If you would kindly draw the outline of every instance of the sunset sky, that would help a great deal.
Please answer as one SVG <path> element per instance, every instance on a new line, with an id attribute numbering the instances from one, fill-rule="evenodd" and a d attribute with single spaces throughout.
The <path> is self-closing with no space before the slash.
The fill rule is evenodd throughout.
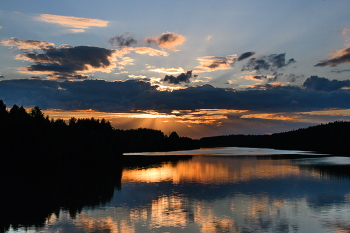
<path id="1" fill-rule="evenodd" d="M 193 1 L 175 0 L 121 1 L 113 0 L 91 1 L 41 1 L 10 0 L 2 1 L 0 11 L 0 98 L 10 107 L 14 104 L 30 107 L 38 105 L 50 117 L 67 119 L 73 116 L 103 118 L 111 121 L 113 127 L 124 129 L 144 127 L 161 130 L 166 134 L 176 130 L 180 136 L 199 137 L 229 134 L 260 134 L 280 132 L 338 120 L 350 120 L 350 0 L 310 0 L 306 1 L 256 0 L 207 0 Z"/>

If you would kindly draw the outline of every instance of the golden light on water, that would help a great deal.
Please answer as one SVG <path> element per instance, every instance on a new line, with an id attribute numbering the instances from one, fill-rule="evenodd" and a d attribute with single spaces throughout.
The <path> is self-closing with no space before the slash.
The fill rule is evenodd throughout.
<path id="1" fill-rule="evenodd" d="M 93 209 L 88 208 L 84 210 L 72 221 L 69 229 L 73 232 L 100 232 L 123 233 L 148 232 L 201 232 L 205 233 L 220 232 L 240 232 L 248 227 L 254 232 L 261 232 L 266 223 L 277 224 L 285 219 L 296 216 L 301 227 L 309 227 L 310 223 L 301 220 L 311 211 L 306 201 L 306 197 L 291 198 L 271 195 L 257 188 L 256 193 L 242 192 L 247 185 L 253 185 L 261 181 L 268 185 L 274 183 L 275 179 L 288 181 L 292 177 L 301 177 L 312 180 L 321 180 L 321 174 L 313 171 L 306 171 L 295 165 L 288 160 L 261 160 L 254 157 L 219 157 L 222 159 L 206 156 L 195 156 L 190 160 L 173 163 L 166 162 L 157 168 L 123 170 L 122 181 L 122 190 L 118 191 L 110 206 Z M 54 215 L 48 221 L 48 225 L 63 222 L 62 227 L 68 219 L 68 212 L 63 213 L 58 220 Z M 169 190 L 164 193 L 163 185 L 168 188 L 171 181 L 173 191 Z M 123 190 L 127 190 L 133 194 L 123 195 Z M 180 192 L 185 187 L 189 188 L 185 193 Z M 337 226 L 329 225 L 330 229 L 337 229 Z M 224 188 L 224 191 L 219 190 L 220 186 Z M 133 203 L 129 205 L 125 203 Z"/>
<path id="2" fill-rule="evenodd" d="M 253 179 L 267 179 L 275 177 L 284 177 L 294 175 L 299 175 L 301 171 L 299 167 L 291 165 L 285 161 L 280 161 L 278 166 L 276 166 L 275 162 L 253 159 L 245 160 L 228 159 L 223 162 L 216 162 L 212 161 L 208 158 L 203 159 L 203 158 L 199 156 L 194 158 L 190 161 L 181 161 L 175 166 L 170 163 L 164 163 L 160 168 L 154 168 L 135 170 L 124 170 L 122 181 L 124 183 L 143 182 L 147 183 L 169 181 L 175 184 L 183 182 L 214 183 L 234 183 L 252 180 Z"/>
<path id="3" fill-rule="evenodd" d="M 115 233 L 123 232 L 128 233 L 140 232 L 147 229 L 155 231 L 172 232 L 176 229 L 195 229 L 205 233 L 218 232 L 240 232 L 241 227 L 248 221 L 252 224 L 258 224 L 259 219 L 274 219 L 281 215 L 289 214 L 290 201 L 280 198 L 272 198 L 263 193 L 259 195 L 249 195 L 238 193 L 231 197 L 221 198 L 209 202 L 204 199 L 194 199 L 175 193 L 173 194 L 161 194 L 151 200 L 149 204 L 136 207 L 122 206 L 99 210 L 98 215 L 91 211 L 87 211 L 78 216 L 76 223 L 78 227 L 83 228 L 85 232 L 99 232 L 103 231 Z M 179 186 L 182 182 L 189 183 L 197 182 L 208 185 L 216 185 L 226 183 L 235 183 L 261 179 L 265 180 L 300 175 L 302 171 L 285 160 L 278 161 L 250 159 L 226 159 L 218 161 L 209 157 L 195 157 L 190 161 L 181 161 L 176 164 L 166 163 L 156 168 L 123 170 L 122 184 L 169 182 Z M 310 178 L 319 178 L 319 174 L 309 173 Z"/>

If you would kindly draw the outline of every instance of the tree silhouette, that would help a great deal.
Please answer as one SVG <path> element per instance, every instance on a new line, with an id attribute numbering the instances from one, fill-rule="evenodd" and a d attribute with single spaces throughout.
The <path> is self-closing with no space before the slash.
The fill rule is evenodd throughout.
<path id="1" fill-rule="evenodd" d="M 171 133 L 170 132 L 169 139 L 172 140 L 176 140 L 180 138 L 176 132 L 175 131 Z"/>

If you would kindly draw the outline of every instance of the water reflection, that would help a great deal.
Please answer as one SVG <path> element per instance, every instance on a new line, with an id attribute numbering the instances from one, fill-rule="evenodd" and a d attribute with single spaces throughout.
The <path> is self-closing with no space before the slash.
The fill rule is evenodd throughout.
<path id="1" fill-rule="evenodd" d="M 62 211 L 58 219 L 54 214 L 43 229 L 31 232 L 111 232 L 115 233 L 144 232 L 201 232 L 205 233 L 222 232 L 350 232 L 350 176 L 335 176 L 332 166 L 337 166 L 339 171 L 342 166 L 347 166 L 345 158 L 299 159 L 291 161 L 283 159 L 275 160 L 253 156 L 235 157 L 195 156 L 191 159 L 178 161 L 169 161 L 152 165 L 124 169 L 122 175 L 122 186 L 120 190 L 115 192 L 113 198 L 109 204 L 93 208 L 84 207 L 74 220 L 69 215 L 68 211 Z M 321 161 L 328 161 L 326 165 Z M 338 161 L 343 161 L 341 166 Z"/>
<path id="2" fill-rule="evenodd" d="M 255 179 L 267 179 L 277 177 L 282 178 L 288 176 L 300 176 L 300 168 L 292 164 L 286 160 L 280 160 L 276 161 L 272 160 L 260 160 L 255 157 L 241 157 L 237 158 L 233 157 L 226 157 L 218 159 L 217 157 L 209 157 L 195 156 L 192 160 L 179 162 L 175 167 L 173 164 L 163 164 L 161 167 L 135 170 L 124 170 L 123 173 L 122 183 L 143 182 L 153 182 L 170 181 L 175 184 L 182 182 L 214 183 L 233 183 Z M 311 173 L 309 176 L 317 177 L 320 175 Z"/>

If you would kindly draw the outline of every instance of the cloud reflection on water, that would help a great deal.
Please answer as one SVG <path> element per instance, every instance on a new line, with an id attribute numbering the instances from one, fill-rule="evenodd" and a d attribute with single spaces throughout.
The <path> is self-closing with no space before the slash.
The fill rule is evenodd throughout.
<path id="1" fill-rule="evenodd" d="M 66 232 L 79 233 L 83 232 L 96 233 L 104 232 L 119 233 L 152 232 L 201 232 L 205 233 L 222 232 L 346 232 L 348 228 L 347 221 L 350 216 L 350 179 L 335 179 L 322 173 L 318 170 L 306 169 L 302 166 L 289 160 L 274 160 L 262 157 L 249 156 L 225 157 L 194 156 L 191 160 L 180 161 L 176 163 L 166 162 L 158 167 L 154 167 L 139 169 L 128 169 L 123 171 L 122 189 L 116 192 L 110 204 L 96 209 L 86 208 L 74 219 L 66 219 L 62 216 L 58 219 L 52 218 L 43 232 Z M 324 158 L 331 161 L 338 158 Z"/>

